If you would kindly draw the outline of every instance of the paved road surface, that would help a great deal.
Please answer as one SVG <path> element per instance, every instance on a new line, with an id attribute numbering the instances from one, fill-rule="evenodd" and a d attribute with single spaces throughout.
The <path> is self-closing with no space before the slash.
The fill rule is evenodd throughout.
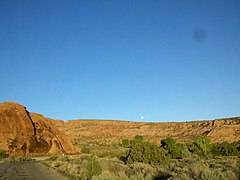
<path id="1" fill-rule="evenodd" d="M 67 179 L 56 172 L 42 165 L 38 162 L 33 162 L 22 162 L 10 163 L 6 163 L 0 164 L 0 180 L 4 179 L 15 180 L 65 180 Z"/>

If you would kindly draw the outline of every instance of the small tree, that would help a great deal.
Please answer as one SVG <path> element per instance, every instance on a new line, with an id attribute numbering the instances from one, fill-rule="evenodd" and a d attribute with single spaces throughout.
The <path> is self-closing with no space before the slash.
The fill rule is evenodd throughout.
<path id="1" fill-rule="evenodd" d="M 211 151 L 212 144 L 211 146 L 210 141 L 210 139 L 206 137 L 202 136 L 199 136 L 193 143 L 189 143 L 187 144 L 190 152 L 194 153 L 201 156 L 207 156 Z"/>
<path id="2" fill-rule="evenodd" d="M 210 150 L 211 146 L 210 141 L 210 139 L 202 136 L 200 136 L 196 139 L 195 144 L 201 151 L 202 151 L 204 155 L 208 155 L 207 154 Z"/>
<path id="3" fill-rule="evenodd" d="M 161 147 L 163 147 L 171 157 L 171 158 L 175 159 L 178 158 L 182 158 L 183 156 L 181 152 L 181 146 L 178 144 L 177 144 L 175 139 L 170 136 L 168 137 L 167 138 L 162 140 L 161 143 Z"/>

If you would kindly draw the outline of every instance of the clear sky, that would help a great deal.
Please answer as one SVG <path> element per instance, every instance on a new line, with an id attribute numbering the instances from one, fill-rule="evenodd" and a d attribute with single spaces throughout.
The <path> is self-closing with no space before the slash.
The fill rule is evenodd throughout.
<path id="1" fill-rule="evenodd" d="M 75 0 L 0 0 L 0 102 L 13 101 L 25 105 L 29 111 L 38 112 L 47 117 L 64 120 L 85 118 L 126 120 L 135 121 L 180 121 L 197 120 L 236 116 L 240 116 L 240 0 L 170 0 Z"/>

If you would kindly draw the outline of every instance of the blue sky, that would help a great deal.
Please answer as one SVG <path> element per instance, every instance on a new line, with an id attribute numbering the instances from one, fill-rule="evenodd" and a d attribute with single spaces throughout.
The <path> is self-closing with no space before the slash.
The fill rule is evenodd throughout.
<path id="1" fill-rule="evenodd" d="M 240 1 L 226 0 L 199 0 L 182 1 L 154 0 L 87 0 L 67 1 L 41 0 L 10 0 L 0 2 L 0 102 L 9 101 L 14 101 L 26 106 L 29 111 L 38 112 L 47 117 L 64 120 L 85 118 L 100 119 L 111 119 L 137 121 L 182 121 L 220 118 L 221 117 L 240 116 Z M 144 115 L 144 119 L 139 118 Z"/>

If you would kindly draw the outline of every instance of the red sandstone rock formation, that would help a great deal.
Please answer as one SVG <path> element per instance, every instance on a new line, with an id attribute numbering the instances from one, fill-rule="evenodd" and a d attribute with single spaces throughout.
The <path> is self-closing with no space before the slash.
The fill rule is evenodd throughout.
<path id="1" fill-rule="evenodd" d="M 56 127 L 54 125 L 51 119 L 44 118 L 44 116 L 34 113 L 29 113 L 24 106 L 11 102 L 0 103 L 0 149 L 7 150 L 9 154 L 14 155 L 32 155 L 36 154 L 59 153 L 74 153 L 75 151 L 71 141 L 67 138 L 65 133 L 61 131 Z"/>
<path id="2" fill-rule="evenodd" d="M 240 141 L 240 116 L 235 118 L 231 118 L 205 121 L 183 122 L 152 123 L 140 122 L 113 121 L 111 120 L 71 120 L 65 123 L 62 121 L 54 121 L 55 125 L 61 129 L 66 132 L 67 135 L 75 139 L 75 142 L 82 143 L 93 143 L 108 144 L 113 142 L 118 143 L 123 139 L 131 139 L 138 135 L 143 135 L 146 139 L 150 141 L 154 141 L 160 144 L 160 141 L 168 136 L 172 136 L 179 142 L 185 142 L 194 141 L 198 136 L 203 135 L 209 137 L 213 143 L 221 142 L 225 141 L 232 142 L 236 142 Z"/>

